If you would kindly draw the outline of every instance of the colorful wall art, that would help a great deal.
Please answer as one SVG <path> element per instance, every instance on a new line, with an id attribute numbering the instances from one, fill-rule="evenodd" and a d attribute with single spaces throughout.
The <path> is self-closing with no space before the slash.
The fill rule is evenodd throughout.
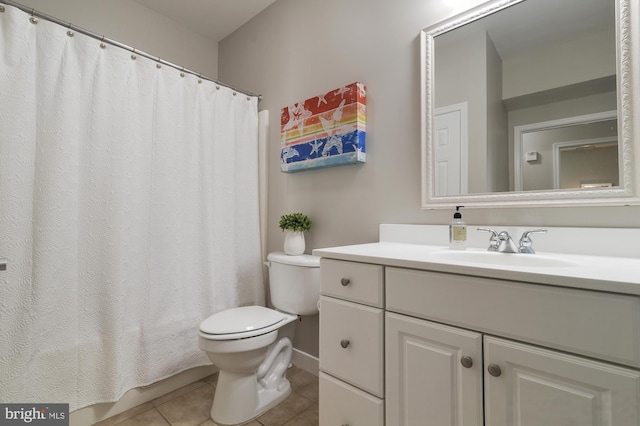
<path id="1" fill-rule="evenodd" d="M 366 104 L 366 89 L 363 83 L 353 83 L 281 109 L 281 172 L 296 172 L 316 168 L 365 162 Z"/>

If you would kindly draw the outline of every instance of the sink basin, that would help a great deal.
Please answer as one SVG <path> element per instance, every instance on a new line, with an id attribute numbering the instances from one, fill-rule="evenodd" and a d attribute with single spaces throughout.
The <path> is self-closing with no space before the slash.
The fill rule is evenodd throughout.
<path id="1" fill-rule="evenodd" d="M 450 263 L 463 264 L 472 264 L 490 266 L 515 267 L 546 268 L 552 268 L 576 266 L 576 264 L 569 261 L 536 254 L 502 253 L 483 251 L 462 251 L 450 250 L 436 252 L 431 255 L 428 260 Z"/>

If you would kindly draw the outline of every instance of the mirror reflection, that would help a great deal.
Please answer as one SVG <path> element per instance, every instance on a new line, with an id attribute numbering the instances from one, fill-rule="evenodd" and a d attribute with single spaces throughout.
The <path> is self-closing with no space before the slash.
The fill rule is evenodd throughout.
<path id="1" fill-rule="evenodd" d="M 513 191 L 532 191 L 616 187 L 620 185 L 616 84 L 616 28 L 614 0 L 526 0 L 434 37 L 432 176 L 435 196 L 444 196 Z"/>
<path id="2" fill-rule="evenodd" d="M 617 124 L 616 111 L 600 114 L 596 114 L 516 127 L 515 131 L 516 149 L 515 158 L 521 160 L 515 163 L 515 190 L 536 191 L 554 189 L 563 189 L 598 188 L 619 186 L 619 178 Z"/>

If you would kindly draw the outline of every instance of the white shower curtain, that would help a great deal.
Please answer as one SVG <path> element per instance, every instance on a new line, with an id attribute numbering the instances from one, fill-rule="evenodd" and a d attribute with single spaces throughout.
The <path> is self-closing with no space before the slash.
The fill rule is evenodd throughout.
<path id="1" fill-rule="evenodd" d="M 193 76 L 140 57 L 133 59 L 131 52 L 109 45 L 101 49 L 99 40 L 78 34 L 69 37 L 67 29 L 42 19 L 35 25 L 24 12 L 9 6 L 0 15 L 0 257 L 9 258 L 8 270 L 0 273 L 0 402 L 69 403 L 71 411 L 94 403 L 117 400 L 126 390 L 157 381 L 191 367 L 210 363 L 197 345 L 198 322 L 215 312 L 234 306 L 264 303 L 258 207 L 258 100 Z"/>

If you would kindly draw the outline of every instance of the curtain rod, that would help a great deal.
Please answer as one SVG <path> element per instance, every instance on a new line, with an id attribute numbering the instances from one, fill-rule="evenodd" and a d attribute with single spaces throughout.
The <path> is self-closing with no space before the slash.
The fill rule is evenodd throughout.
<path id="1" fill-rule="evenodd" d="M 132 47 L 108 38 L 104 36 L 76 26 L 68 22 L 66 22 L 47 14 L 13 1 L 11 0 L 0 0 L 0 4 L 6 4 L 17 8 L 29 14 L 33 17 L 38 17 L 57 24 L 64 27 L 117 47 L 130 51 L 135 54 L 156 61 L 157 63 L 171 67 L 182 72 L 191 74 L 205 80 L 210 81 L 248 96 L 257 97 L 260 102 L 262 99 L 262 95 L 258 95 L 235 87 L 224 83 L 191 70 L 185 68 L 151 55 L 145 52 L 137 50 Z M 0 10 L 1 13 L 5 10 Z"/>

